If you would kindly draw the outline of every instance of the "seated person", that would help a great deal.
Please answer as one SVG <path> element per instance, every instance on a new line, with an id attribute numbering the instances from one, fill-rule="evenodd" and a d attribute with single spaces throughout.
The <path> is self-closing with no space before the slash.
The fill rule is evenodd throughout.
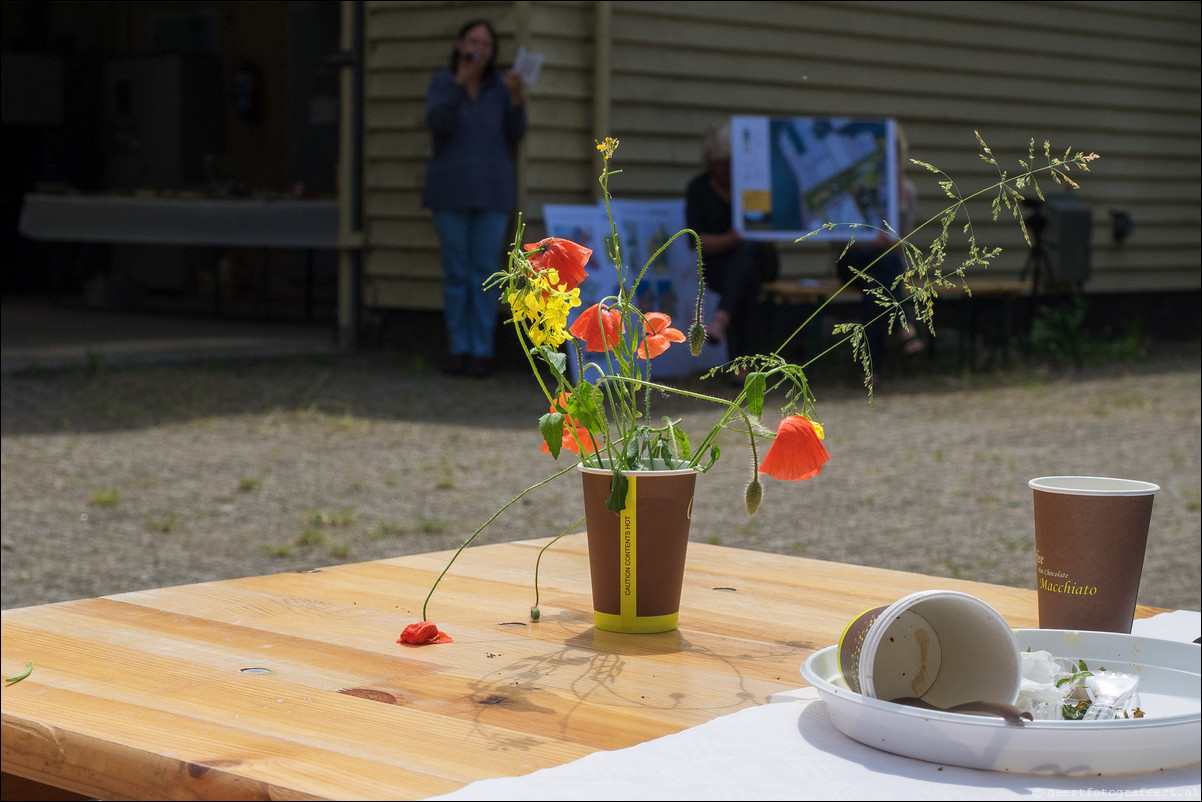
<path id="1" fill-rule="evenodd" d="M 730 160 L 730 130 L 728 122 L 710 125 L 705 134 L 702 156 L 707 169 L 688 184 L 686 195 L 686 226 L 700 236 L 705 285 L 720 296 L 719 306 L 714 315 L 708 333 L 711 341 L 727 340 L 729 359 L 758 353 L 759 299 L 761 283 L 774 280 L 779 272 L 779 257 L 772 243 L 746 241 L 732 225 Z"/>

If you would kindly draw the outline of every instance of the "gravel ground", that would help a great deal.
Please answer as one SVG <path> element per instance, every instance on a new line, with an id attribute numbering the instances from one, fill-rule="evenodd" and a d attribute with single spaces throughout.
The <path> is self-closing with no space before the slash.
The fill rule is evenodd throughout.
<path id="1" fill-rule="evenodd" d="M 529 376 L 514 366 L 485 381 L 443 377 L 421 356 L 378 352 L 345 357 L 27 372 L 4 376 L 2 387 L 2 607 L 7 608 L 177 584 L 295 570 L 455 547 L 501 505 L 556 468 L 539 450 L 535 421 L 545 406 Z M 692 535 L 696 541 L 1029 587 L 1034 583 L 1032 504 L 1028 478 L 1051 474 L 1114 475 L 1154 481 L 1163 487 L 1155 503 L 1140 595 L 1142 604 L 1200 610 L 1200 348 L 1193 342 L 1156 346 L 1144 361 L 1077 368 L 1022 364 L 1007 370 L 967 374 L 939 365 L 898 371 L 881 386 L 871 406 L 851 375 L 835 370 L 813 376 L 832 460 L 819 478 L 800 484 L 765 482 L 765 500 L 756 518 L 748 518 L 741 500 L 749 466 L 733 436 L 724 443 L 724 461 L 699 480 Z M 573 526 L 581 514 L 578 480 L 569 475 L 519 501 L 479 536 L 478 543 L 554 535 Z M 700 425 L 713 421 L 711 410 L 668 399 L 657 410 Z"/>

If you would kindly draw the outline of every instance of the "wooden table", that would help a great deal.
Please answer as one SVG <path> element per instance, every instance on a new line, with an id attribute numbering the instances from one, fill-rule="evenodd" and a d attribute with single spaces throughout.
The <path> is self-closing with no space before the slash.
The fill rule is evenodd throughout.
<path id="1" fill-rule="evenodd" d="M 456 642 L 409 648 L 395 642 L 404 626 L 420 618 L 422 600 L 451 553 L 426 554 L 291 573 L 157 589 L 2 612 L 2 666 L 5 677 L 17 674 L 32 660 L 32 675 L 3 689 L 2 724 L 3 798 L 65 799 L 64 791 L 111 799 L 414 799 L 448 792 L 477 779 L 517 775 L 660 737 L 768 700 L 772 693 L 802 686 L 798 667 L 811 652 L 836 642 L 845 624 L 862 611 L 923 588 L 966 590 L 992 604 L 1016 628 L 1036 625 L 1035 591 L 691 543 L 678 631 L 655 635 L 615 635 L 593 629 L 585 537 L 573 534 L 547 552 L 540 571 L 542 619 L 529 623 L 533 568 L 542 539 L 466 549 L 434 596 L 428 613 Z"/>

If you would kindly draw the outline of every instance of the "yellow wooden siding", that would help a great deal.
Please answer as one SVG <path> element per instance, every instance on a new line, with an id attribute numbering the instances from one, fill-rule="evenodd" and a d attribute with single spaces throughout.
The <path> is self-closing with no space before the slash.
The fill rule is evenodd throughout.
<path id="1" fill-rule="evenodd" d="M 539 84 L 530 94 L 540 99 L 529 106 L 530 135 L 519 153 L 520 205 L 573 202 L 588 194 L 593 171 L 580 160 L 580 141 L 587 141 L 592 91 L 592 3 L 481 3 L 383 2 L 367 4 L 367 66 L 365 78 L 364 205 L 366 219 L 363 298 L 368 307 L 440 308 L 440 270 L 437 240 L 428 211 L 421 206 L 421 193 L 431 141 L 425 126 L 425 95 L 432 73 L 447 64 L 454 38 L 463 22 L 478 17 L 489 19 L 499 35 L 498 62 L 511 63 L 519 37 L 530 49 L 544 54 L 547 59 Z M 539 154 L 532 162 L 526 154 Z"/>
<path id="2" fill-rule="evenodd" d="M 594 95 L 597 85 L 608 89 L 608 132 L 622 140 L 613 187 L 622 198 L 682 195 L 686 182 L 700 170 L 701 133 L 710 122 L 736 114 L 889 116 L 904 124 L 913 157 L 938 165 L 968 189 L 991 181 L 995 172 L 978 158 L 974 131 L 979 131 L 1011 173 L 1034 136 L 1038 151 L 1047 138 L 1059 154 L 1070 147 L 1102 153 L 1079 196 L 1093 208 L 1091 292 L 1199 289 L 1202 167 L 1199 160 L 1200 20 L 1199 3 L 1149 2 L 778 2 L 609 2 L 608 39 L 599 50 L 593 40 L 599 12 L 592 2 L 467 3 L 369 3 L 366 155 L 367 282 L 382 281 L 364 296 L 385 305 L 437 304 L 437 243 L 419 195 L 429 143 L 424 127 L 424 93 L 431 73 L 444 64 L 457 26 L 472 16 L 490 17 L 501 36 L 500 60 L 510 61 L 519 41 L 547 57 L 540 83 L 528 90 L 530 131 L 519 156 L 519 196 L 531 238 L 540 236 L 543 203 L 591 203 L 595 194 Z M 1007 248 L 990 273 L 997 278 L 1017 278 L 1029 253 L 1013 223 L 991 223 L 986 204 L 973 205 L 979 241 Z M 822 275 L 830 272 L 829 246 L 782 244 L 785 275 Z M 935 214 L 944 203 L 933 175 L 911 167 L 920 195 L 920 218 Z M 1127 211 L 1135 221 L 1134 235 L 1120 247 L 1111 241 L 1111 210 Z M 594 58 L 609 51 L 607 82 L 597 82 Z"/>

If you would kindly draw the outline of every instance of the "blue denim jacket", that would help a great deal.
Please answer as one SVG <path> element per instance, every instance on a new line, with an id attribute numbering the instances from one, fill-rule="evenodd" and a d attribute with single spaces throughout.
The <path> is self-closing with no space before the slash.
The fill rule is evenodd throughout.
<path id="1" fill-rule="evenodd" d="M 427 123 L 432 133 L 433 153 L 428 162 L 422 204 L 433 211 L 462 211 L 473 210 L 512 211 L 516 204 L 515 171 L 511 153 L 526 131 L 525 106 L 512 106 L 509 92 L 499 76 L 492 76 L 481 83 L 479 97 L 473 102 L 463 87 L 455 83 L 453 74 L 448 67 L 434 74 L 427 95 Z"/>

